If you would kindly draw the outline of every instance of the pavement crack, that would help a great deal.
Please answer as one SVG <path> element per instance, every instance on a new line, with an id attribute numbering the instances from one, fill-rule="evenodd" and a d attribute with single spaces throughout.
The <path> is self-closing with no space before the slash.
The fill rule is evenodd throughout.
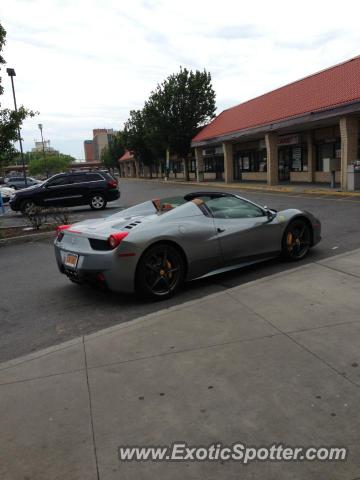
<path id="1" fill-rule="evenodd" d="M 82 338 L 84 357 L 85 371 L 86 377 L 87 387 L 89 403 L 89 409 L 91 426 L 93 443 L 94 457 L 95 461 L 96 469 L 97 480 L 100 480 L 98 460 L 97 449 L 95 434 L 94 428 L 93 411 L 92 400 L 91 395 L 91 391 L 89 379 L 88 370 L 87 358 L 85 341 L 84 340 L 84 335 Z"/>
<path id="2" fill-rule="evenodd" d="M 318 261 L 316 262 L 314 262 L 314 263 L 323 267 L 340 273 L 351 276 L 357 279 L 360 279 L 360 276 L 350 272 L 344 271 L 338 268 L 333 267 L 322 263 Z M 330 258 L 331 260 L 331 257 Z"/>

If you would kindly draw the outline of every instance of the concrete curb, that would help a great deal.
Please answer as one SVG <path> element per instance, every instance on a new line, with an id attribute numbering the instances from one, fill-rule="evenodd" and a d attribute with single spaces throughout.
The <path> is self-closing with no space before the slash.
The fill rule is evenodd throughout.
<path id="1" fill-rule="evenodd" d="M 225 293 L 231 295 L 232 292 L 239 289 L 246 289 L 285 275 L 290 275 L 300 270 L 309 269 L 313 265 L 322 265 L 319 261 L 313 262 L 270 275 L 263 278 L 257 279 L 238 286 L 207 295 L 203 297 L 187 301 L 183 303 L 159 310 L 125 322 L 102 329 L 90 334 L 76 337 L 61 343 L 39 350 L 35 352 L 0 363 L 0 372 L 7 369 L 11 368 L 66 349 L 82 343 L 90 342 L 99 337 L 109 335 L 120 330 L 129 330 L 136 329 L 143 324 L 150 321 L 155 322 L 159 320 L 165 315 L 169 313 L 187 308 L 193 305 L 200 304 L 214 298 L 221 296 Z M 329 257 L 320 261 L 322 262 L 351 255 L 360 252 L 360 248 Z"/>
<path id="2" fill-rule="evenodd" d="M 4 239 L 0 239 L 0 247 L 9 246 L 9 245 L 26 243 L 28 242 L 37 241 L 43 239 L 50 238 L 54 237 L 54 232 L 52 229 L 52 231 L 26 235 L 23 236 L 11 237 Z"/>
<path id="3" fill-rule="evenodd" d="M 232 183 L 228 184 L 217 182 L 206 182 L 167 180 L 167 181 L 157 178 L 153 179 L 147 178 L 132 178 L 128 177 L 123 179 L 133 181 L 147 181 L 156 182 L 164 184 L 185 185 L 195 185 L 199 187 L 216 187 L 232 189 L 246 190 L 281 193 L 293 193 L 314 195 L 350 197 L 360 198 L 360 192 L 345 192 L 337 190 L 332 191 L 328 190 L 307 188 L 299 189 L 295 187 L 283 186 L 252 185 L 239 183 Z"/>

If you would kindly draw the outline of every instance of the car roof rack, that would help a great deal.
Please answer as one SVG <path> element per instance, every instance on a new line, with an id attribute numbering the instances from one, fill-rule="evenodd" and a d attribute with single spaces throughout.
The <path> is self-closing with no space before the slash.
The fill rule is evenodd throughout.
<path id="1" fill-rule="evenodd" d="M 109 172 L 109 170 L 105 168 L 93 167 L 85 167 L 81 168 L 71 168 L 65 173 L 85 173 L 94 171 L 95 172 Z"/>

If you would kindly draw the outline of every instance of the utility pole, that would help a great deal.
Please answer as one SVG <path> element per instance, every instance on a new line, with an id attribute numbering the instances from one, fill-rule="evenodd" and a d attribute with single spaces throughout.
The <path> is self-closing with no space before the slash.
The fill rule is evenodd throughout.
<path id="1" fill-rule="evenodd" d="M 40 129 L 42 142 L 42 147 L 44 159 L 44 162 L 46 174 L 46 178 L 48 179 L 48 175 L 47 162 L 45 151 L 43 135 L 43 126 L 42 124 L 38 124 L 38 128 Z"/>
<path id="2" fill-rule="evenodd" d="M 20 127 L 18 127 L 18 133 L 20 148 L 22 164 L 22 165 L 25 187 L 27 187 L 27 180 L 26 171 L 25 160 L 23 151 L 21 134 Z M 11 79 L 12 88 L 14 103 L 15 110 L 17 113 L 17 105 L 15 92 L 14 83 L 13 77 L 16 76 L 15 70 L 12 68 L 7 68 L 7 72 Z"/>

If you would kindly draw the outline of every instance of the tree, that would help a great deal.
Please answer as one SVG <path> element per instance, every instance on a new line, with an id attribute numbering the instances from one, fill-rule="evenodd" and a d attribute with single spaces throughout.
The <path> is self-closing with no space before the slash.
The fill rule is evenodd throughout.
<path id="1" fill-rule="evenodd" d="M 150 177 L 152 174 L 152 168 L 155 162 L 156 158 L 154 151 L 154 146 L 151 141 L 151 131 L 148 119 L 146 115 L 146 111 L 144 110 L 134 110 L 130 111 L 130 116 L 126 123 L 125 123 L 123 135 L 124 143 L 127 149 L 131 151 L 138 160 L 150 168 Z"/>
<path id="2" fill-rule="evenodd" d="M 23 122 L 27 117 L 31 117 L 35 115 L 35 112 L 29 110 L 22 106 L 20 106 L 17 111 L 9 109 L 0 109 L 0 168 L 5 165 L 10 164 L 16 154 L 16 150 L 14 146 L 14 143 L 19 140 L 19 136 L 20 128 Z M 6 42 L 6 32 L 0 23 L 0 67 L 6 63 L 1 53 Z M 3 87 L 1 83 L 1 76 L 0 78 L 0 97 L 3 93 Z"/>
<path id="3" fill-rule="evenodd" d="M 205 71 L 191 71 L 181 67 L 179 72 L 171 75 L 153 91 L 145 105 L 146 116 L 151 127 L 153 137 L 159 142 L 159 138 L 166 145 L 167 153 L 171 149 L 183 159 L 185 176 L 188 180 L 188 168 L 187 161 L 191 146 L 191 141 L 200 127 L 204 125 L 214 118 L 216 109 L 215 96 L 211 80 L 211 74 Z"/>
<path id="4" fill-rule="evenodd" d="M 108 169 L 112 170 L 118 167 L 118 159 L 123 156 L 125 152 L 125 148 L 124 137 L 123 132 L 117 132 L 117 134 L 113 136 L 112 140 L 109 142 L 109 146 L 104 148 L 101 153 L 101 160 Z"/>
<path id="5" fill-rule="evenodd" d="M 29 171 L 30 175 L 38 175 L 43 176 L 46 174 L 53 175 L 56 173 L 62 172 L 68 170 L 71 162 L 75 161 L 75 158 L 69 155 L 59 154 L 52 154 L 46 153 L 45 156 L 42 154 L 40 155 L 38 154 L 30 160 L 29 165 Z"/>

